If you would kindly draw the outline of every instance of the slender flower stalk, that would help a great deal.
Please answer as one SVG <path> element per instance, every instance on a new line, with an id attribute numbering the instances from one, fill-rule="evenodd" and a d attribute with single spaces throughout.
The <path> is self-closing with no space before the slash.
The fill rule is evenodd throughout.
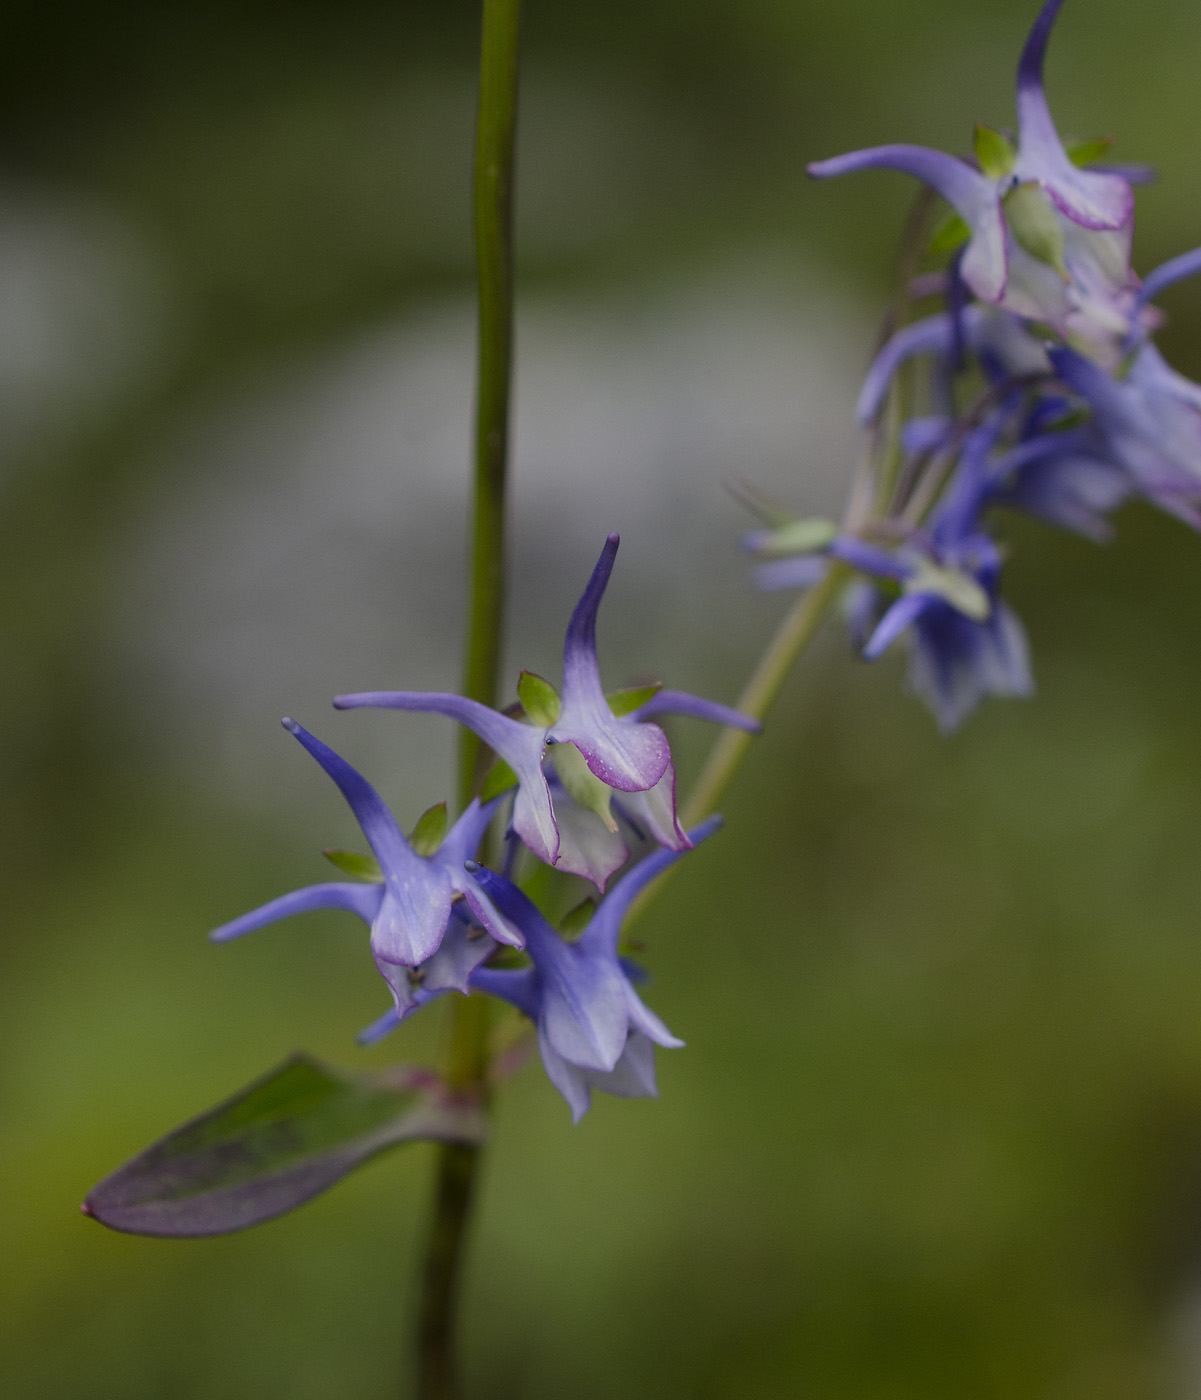
<path id="1" fill-rule="evenodd" d="M 797 600 L 783 620 L 740 695 L 735 708 L 742 715 L 763 722 L 797 660 L 814 639 L 826 615 L 841 594 L 853 571 L 836 560 L 827 570 L 823 578 Z M 745 759 L 755 733 L 744 728 L 728 726 L 722 729 L 696 782 L 680 812 L 681 823 L 687 828 L 695 825 L 714 812 L 719 801 Z M 676 867 L 669 866 L 642 890 L 630 906 L 624 925 L 629 928 L 641 915 L 665 885 Z"/>
<path id="2" fill-rule="evenodd" d="M 505 511 L 513 346 L 513 224 L 514 160 L 521 0 L 483 0 L 474 200 L 479 309 L 477 405 L 474 497 L 463 694 L 484 705 L 495 705 L 497 698 L 506 578 Z M 418 1326 L 419 1400 L 453 1400 L 455 1393 L 455 1323 L 458 1282 L 481 1149 L 468 1143 L 446 1143 L 438 1149 L 434 1210 L 426 1251 Z M 489 1001 L 483 996 L 454 997 L 445 1073 L 451 1088 L 485 1100 L 488 1074 Z M 484 756 L 479 738 L 464 727 L 459 750 L 459 805 L 465 808 L 475 794 Z"/>

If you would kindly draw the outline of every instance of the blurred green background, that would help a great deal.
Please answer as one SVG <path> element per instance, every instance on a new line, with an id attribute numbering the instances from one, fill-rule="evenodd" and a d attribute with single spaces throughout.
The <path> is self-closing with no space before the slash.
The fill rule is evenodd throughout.
<path id="1" fill-rule="evenodd" d="M 179 1243 L 118 1237 L 80 1218 L 77 1203 L 120 1160 L 302 1046 L 345 1064 L 435 1055 L 440 1007 L 367 1055 L 351 1039 L 384 1005 L 358 924 L 317 916 L 214 950 L 205 929 L 322 872 L 319 847 L 354 843 L 339 796 L 275 724 L 289 710 L 362 763 L 408 821 L 449 787 L 450 735 L 437 719 L 332 715 L 328 696 L 365 685 L 455 685 L 470 403 L 470 149 L 477 14 L 471 3 L 10 1 L 0 13 L 0 580 L 4 917 L 0 961 L 0 1386 L 11 1397 L 382 1397 L 405 1392 L 415 1253 L 432 1161 L 425 1147 L 385 1157 L 297 1215 L 240 1237 Z M 1041 693 L 1032 703 L 990 703 L 950 742 L 902 687 L 900 660 L 860 666 L 832 632 L 804 664 L 726 807 L 729 823 L 645 922 L 652 1003 L 689 1047 L 660 1055 L 661 1102 L 600 1101 L 579 1129 L 535 1066 L 502 1093 L 464 1297 L 467 1391 L 472 1397 L 1009 1398 L 1201 1397 L 1201 547 L 1181 526 L 1133 508 L 1108 549 L 1011 523 L 1008 592 L 1030 631 Z M 611 684 L 651 674 L 730 700 L 785 603 L 748 589 L 722 475 L 748 475 L 800 508 L 835 508 L 855 443 L 849 415 L 910 190 L 884 174 L 818 188 L 803 179 L 805 160 L 888 139 L 965 148 L 972 121 L 1011 122 L 1011 78 L 1034 0 L 692 0 L 528 1 L 520 156 L 521 308 L 511 664 L 552 672 L 562 623 L 607 528 L 626 536 L 601 637 Z M 1052 103 L 1065 134 L 1117 134 L 1120 157 L 1153 161 L 1163 178 L 1139 197 L 1138 268 L 1201 242 L 1201 9 L 1182 0 L 1070 2 L 1048 63 Z M 1179 368 L 1201 378 L 1201 286 L 1174 289 L 1163 344 Z M 695 772 L 704 737 L 680 727 L 681 767 Z"/>

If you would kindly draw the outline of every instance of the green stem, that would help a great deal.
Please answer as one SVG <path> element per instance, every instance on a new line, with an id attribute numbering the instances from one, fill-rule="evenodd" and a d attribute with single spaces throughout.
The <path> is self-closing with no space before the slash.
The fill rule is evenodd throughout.
<path id="1" fill-rule="evenodd" d="M 439 1146 L 433 1211 L 424 1264 L 420 1315 L 418 1321 L 419 1395 L 422 1400 L 452 1400 L 457 1393 L 455 1355 L 458 1285 L 462 1258 L 480 1162 L 480 1147 L 450 1143 Z M 455 998 L 445 1077 L 453 1089 L 479 1097 L 486 1108 L 486 1085 L 489 1061 L 488 1042 L 490 1002 L 483 996 Z"/>
<path id="2" fill-rule="evenodd" d="M 486 705 L 496 704 L 502 636 L 506 573 L 505 504 L 512 369 L 513 321 L 513 201 L 520 0 L 484 0 L 474 192 L 479 314 L 474 500 L 463 694 Z M 459 762 L 460 802 L 464 807 L 476 791 L 481 754 L 480 739 L 464 727 L 461 731 Z"/>
<path id="3" fill-rule="evenodd" d="M 506 574 L 505 509 L 513 346 L 513 217 L 514 155 L 521 0 L 483 0 L 474 204 L 478 276 L 479 324 L 474 487 L 463 694 L 490 706 L 497 702 Z M 455 1328 L 459 1276 L 480 1162 L 480 1148 L 447 1143 L 438 1149 L 435 1196 L 425 1258 L 417 1339 L 420 1400 L 452 1400 L 457 1395 Z M 445 1077 L 451 1089 L 474 1097 L 486 1106 L 489 1063 L 489 1001 L 482 996 L 453 998 Z M 476 736 L 463 729 L 459 754 L 459 799 L 463 808 L 477 791 L 486 754 Z"/>
<path id="4" fill-rule="evenodd" d="M 748 681 L 737 703 L 738 710 L 754 719 L 764 720 L 795 662 L 814 637 L 828 609 L 838 596 L 850 573 L 846 566 L 834 561 L 822 581 L 800 597 L 786 616 Z M 682 810 L 682 821 L 687 828 L 712 812 L 743 761 L 755 736 L 742 729 L 727 728 L 722 731 Z"/>
<path id="5" fill-rule="evenodd" d="M 786 616 L 737 700 L 737 709 L 757 720 L 764 720 L 797 659 L 814 638 L 825 615 L 840 594 L 852 571 L 846 566 L 834 560 L 822 581 L 800 597 Z M 711 814 L 748 753 L 755 736 L 741 729 L 723 728 L 697 780 L 681 810 L 681 822 L 687 829 Z M 631 906 L 625 925 L 628 929 L 679 866 L 672 866 L 642 892 Z"/>

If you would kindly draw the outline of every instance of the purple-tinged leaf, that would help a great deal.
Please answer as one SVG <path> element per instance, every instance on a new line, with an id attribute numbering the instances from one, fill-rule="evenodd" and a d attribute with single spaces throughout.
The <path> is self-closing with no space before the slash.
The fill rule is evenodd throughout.
<path id="1" fill-rule="evenodd" d="M 405 1066 L 374 1074 L 351 1075 L 299 1054 L 224 1103 L 175 1130 L 103 1179 L 86 1198 L 83 1212 L 117 1231 L 154 1236 L 196 1237 L 220 1234 L 259 1224 L 295 1209 L 383 1150 L 409 1141 L 430 1140 L 475 1143 L 482 1141 L 485 1123 L 476 1105 L 450 1100 L 432 1073 Z"/>

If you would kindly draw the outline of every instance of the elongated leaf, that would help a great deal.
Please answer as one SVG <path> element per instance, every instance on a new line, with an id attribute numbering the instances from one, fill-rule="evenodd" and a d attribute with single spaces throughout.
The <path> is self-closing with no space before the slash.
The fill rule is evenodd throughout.
<path id="1" fill-rule="evenodd" d="M 350 1075 L 301 1053 L 224 1103 L 168 1134 L 100 1182 L 86 1198 L 83 1211 L 113 1229 L 152 1236 L 193 1237 L 219 1234 L 259 1224 L 298 1207 L 382 1150 L 412 1140 L 480 1142 L 483 1135 L 483 1117 L 475 1105 L 451 1103 L 438 1093 L 438 1083 L 428 1071 L 401 1068 L 370 1075 Z"/>

